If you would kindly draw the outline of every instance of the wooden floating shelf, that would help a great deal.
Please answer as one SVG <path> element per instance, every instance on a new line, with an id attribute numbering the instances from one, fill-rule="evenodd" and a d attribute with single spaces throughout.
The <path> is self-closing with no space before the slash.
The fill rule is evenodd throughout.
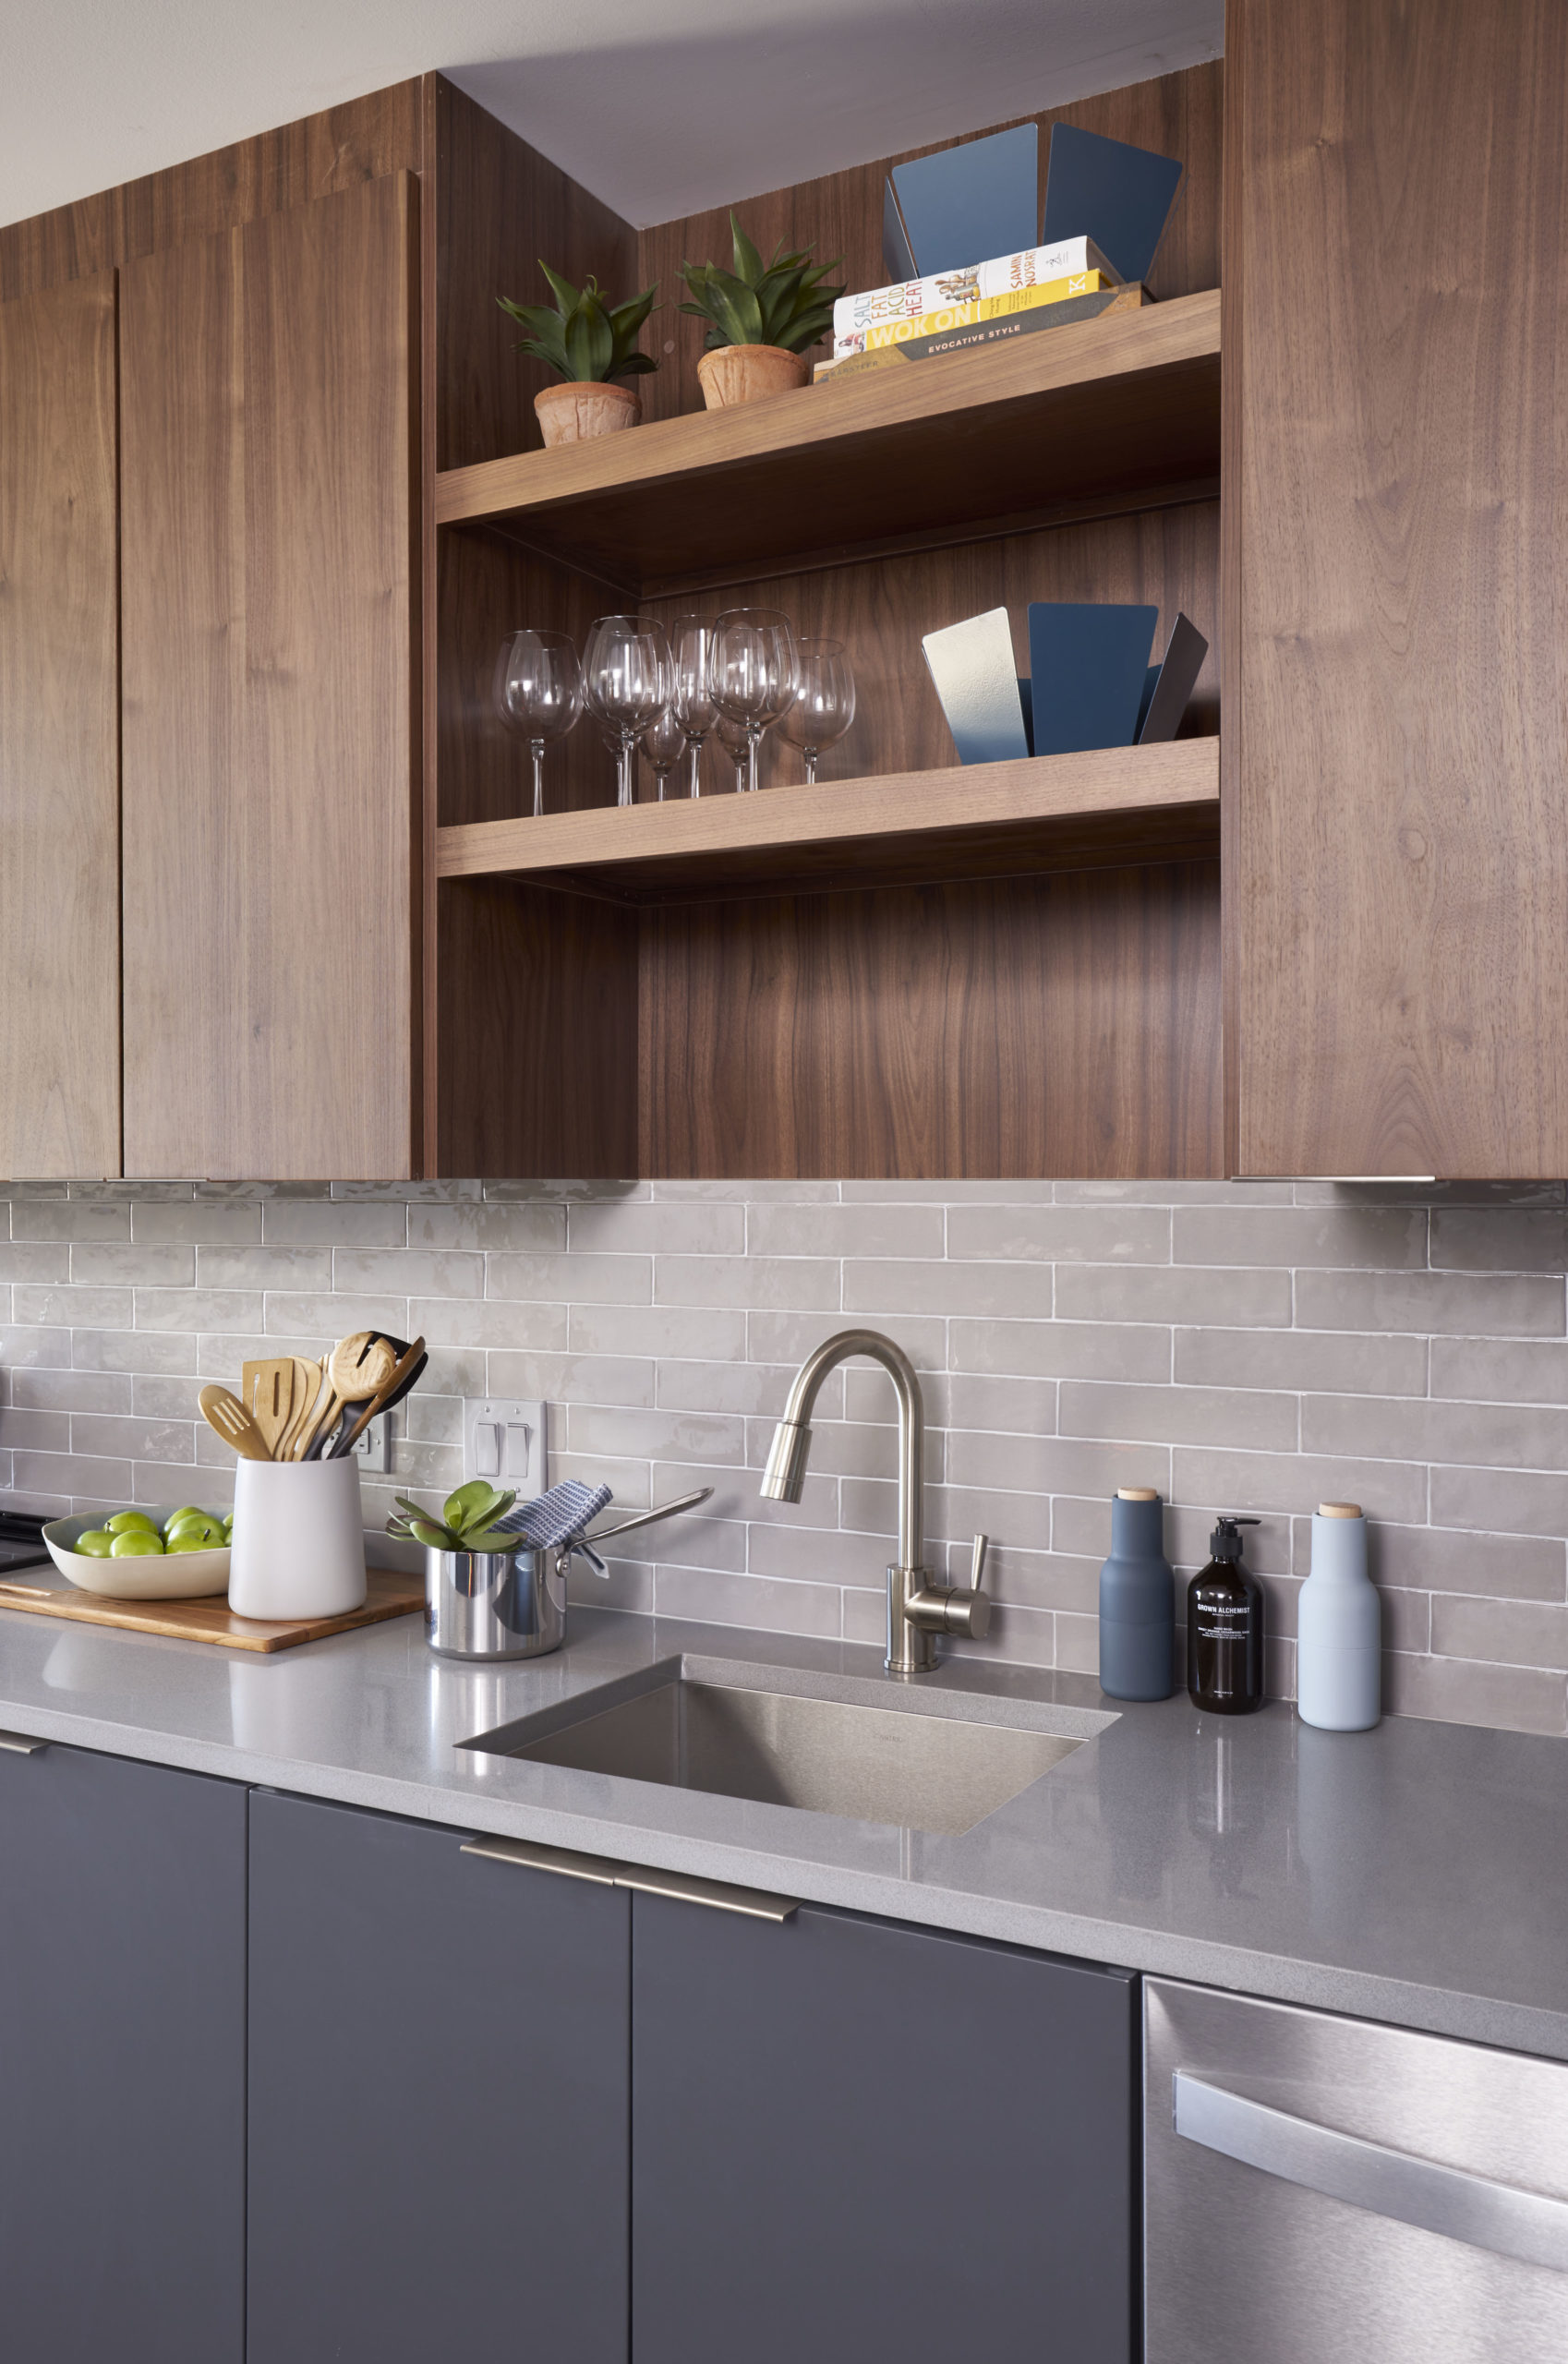
<path id="1" fill-rule="evenodd" d="M 938 769 L 620 808 L 597 808 L 443 827 L 438 831 L 438 876 L 451 880 L 506 877 L 627 902 L 708 899 L 790 889 L 811 890 L 1195 860 L 1217 855 L 1219 833 L 1218 738 L 1207 737 L 1160 744 Z"/>
<path id="2" fill-rule="evenodd" d="M 1065 510 L 1106 498 L 1152 501 L 1163 491 L 1209 483 L 1219 471 L 1220 296 L 1213 290 L 961 353 L 814 386 L 724 411 L 687 415 L 553 451 L 536 451 L 440 474 L 435 495 L 438 525 L 499 524 L 537 548 L 631 587 L 669 583 L 740 566 L 753 574 L 783 559 L 916 533 L 940 537 L 1056 504 Z"/>

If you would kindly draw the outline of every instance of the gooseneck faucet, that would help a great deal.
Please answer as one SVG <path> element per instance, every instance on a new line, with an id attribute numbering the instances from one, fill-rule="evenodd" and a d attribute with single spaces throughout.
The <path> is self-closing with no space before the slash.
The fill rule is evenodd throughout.
<path id="1" fill-rule="evenodd" d="M 944 1632 L 981 1640 L 989 1629 L 990 1601 L 979 1586 L 986 1538 L 976 1537 L 971 1589 L 935 1587 L 923 1562 L 923 1404 L 918 1376 L 905 1354 L 891 1339 L 874 1331 L 852 1329 L 830 1336 L 808 1357 L 793 1379 L 784 1414 L 776 1429 L 760 1490 L 765 1498 L 793 1502 L 801 1500 L 811 1444 L 810 1417 L 822 1384 L 829 1372 L 850 1357 L 864 1356 L 878 1363 L 892 1378 L 899 1406 L 899 1521 L 897 1562 L 887 1568 L 887 1638 L 885 1663 L 889 1671 L 903 1676 L 929 1670 L 936 1665 L 935 1636 Z"/>

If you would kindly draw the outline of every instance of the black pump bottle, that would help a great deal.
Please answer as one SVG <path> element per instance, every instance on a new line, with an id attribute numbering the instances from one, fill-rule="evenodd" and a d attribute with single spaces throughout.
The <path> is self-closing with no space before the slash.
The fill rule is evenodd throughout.
<path id="1" fill-rule="evenodd" d="M 1240 1526 L 1260 1524 L 1257 1519 L 1221 1514 L 1211 1536 L 1211 1562 L 1188 1583 L 1187 1673 L 1189 1696 L 1202 1712 L 1244 1715 L 1263 1706 L 1264 1597 L 1260 1586 L 1242 1563 Z"/>

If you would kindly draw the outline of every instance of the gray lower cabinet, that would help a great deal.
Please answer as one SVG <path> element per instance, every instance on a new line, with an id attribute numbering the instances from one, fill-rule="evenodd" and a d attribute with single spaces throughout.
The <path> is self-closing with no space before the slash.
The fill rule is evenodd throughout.
<path id="1" fill-rule="evenodd" d="M 236 2364 L 244 2357 L 246 1790 L 221 1780 L 49 1744 L 30 1755 L 0 1750 L 0 2355 L 17 2364 Z"/>
<path id="2" fill-rule="evenodd" d="M 1135 2351 L 1135 2136 L 1138 1980 L 1132 1974 L 812 1907 L 778 1924 L 638 1894 L 633 1909 L 633 2364 L 948 2364 L 967 2357 L 993 2364 L 1126 2364 Z"/>
<path id="3" fill-rule="evenodd" d="M 253 1794 L 250 1823 L 248 2364 L 442 2364 L 467 2358 L 528 2364 L 626 2364 L 630 1906 L 626 1893 L 464 1854 L 454 1831 L 263 1791 Z"/>

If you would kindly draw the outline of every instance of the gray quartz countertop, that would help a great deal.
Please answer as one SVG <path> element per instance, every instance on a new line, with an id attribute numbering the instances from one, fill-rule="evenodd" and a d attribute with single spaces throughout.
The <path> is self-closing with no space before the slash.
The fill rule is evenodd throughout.
<path id="1" fill-rule="evenodd" d="M 553 1657 L 486 1670 L 436 1660 L 413 1617 L 267 1657 L 15 1613 L 0 1614 L 0 1729 L 483 1832 L 542 1842 L 945 1928 L 1568 2058 L 1568 1747 L 1559 1741 L 1392 1718 L 1369 1733 L 1336 1736 L 1307 1729 L 1282 1705 L 1241 1719 L 1199 1716 L 1185 1698 L 1120 1710 L 1096 1731 L 1107 1702 L 1091 1679 L 961 1659 L 911 1686 L 890 1683 L 866 1648 L 574 1609 L 569 1645 Z M 918 1711 L 1051 1721 L 1094 1734 L 1024 1792 L 959 1836 L 911 1831 L 474 1752 L 458 1743 L 610 1680 L 683 1655 L 774 1667 L 782 1687 L 874 1682 Z"/>

